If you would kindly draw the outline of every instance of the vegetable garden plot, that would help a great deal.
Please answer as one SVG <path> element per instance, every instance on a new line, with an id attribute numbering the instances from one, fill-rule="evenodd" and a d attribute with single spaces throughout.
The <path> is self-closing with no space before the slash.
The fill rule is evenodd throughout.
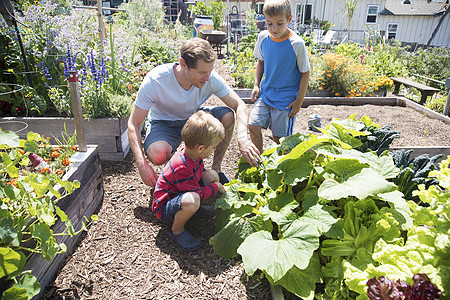
<path id="1" fill-rule="evenodd" d="M 398 186 L 394 183 L 400 172 L 388 152 L 377 146 L 379 152 L 366 151 L 371 133 L 369 129 L 378 126 L 365 116 L 361 122 L 351 117 L 346 120 L 333 122 L 322 131 L 323 136 L 297 134 L 283 140 L 281 146 L 275 146 L 262 153 L 263 161 L 259 168 L 252 168 L 244 161 L 240 161 L 237 179 L 230 183 L 228 191 L 215 202 L 220 212 L 217 224 L 218 233 L 209 240 L 215 251 L 224 258 L 241 256 L 246 271 L 250 276 L 260 269 L 271 284 L 283 286 L 287 290 L 305 299 L 311 299 L 320 295 L 345 299 L 366 295 L 366 283 L 370 278 L 382 275 L 393 280 L 398 279 L 412 283 L 412 274 L 421 273 L 427 274 L 430 279 L 443 294 L 448 293 L 450 264 L 448 260 L 450 247 L 447 234 L 449 206 L 448 166 L 450 157 L 440 165 L 441 171 L 437 172 L 430 169 L 423 172 L 438 178 L 439 184 L 423 183 L 413 195 L 419 197 L 417 203 L 411 200 L 405 185 Z M 432 164 L 437 158 L 427 160 Z"/>

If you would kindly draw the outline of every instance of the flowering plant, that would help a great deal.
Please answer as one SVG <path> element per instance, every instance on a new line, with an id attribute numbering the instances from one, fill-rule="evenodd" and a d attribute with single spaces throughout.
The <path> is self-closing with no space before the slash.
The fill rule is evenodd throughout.
<path id="1" fill-rule="evenodd" d="M 54 147 L 49 145 L 48 140 L 35 133 L 29 132 L 26 140 L 20 140 L 15 133 L 0 131 L 0 200 L 2 204 L 0 210 L 0 260 L 2 264 L 0 271 L 0 277 L 6 278 L 7 284 L 2 286 L 0 292 L 4 299 L 12 299 L 19 294 L 27 294 L 30 299 L 40 292 L 40 285 L 36 278 L 27 271 L 23 269 L 28 258 L 33 254 L 41 254 L 43 258 L 49 261 L 56 255 L 66 251 L 66 244 L 58 243 L 55 237 L 59 235 L 75 235 L 88 227 L 84 223 L 81 230 L 76 232 L 66 214 L 60 208 L 55 205 L 57 201 L 70 194 L 81 185 L 78 181 L 71 182 L 63 179 L 64 172 L 70 165 L 70 155 L 75 153 L 74 138 L 68 140 L 72 145 Z M 59 218 L 66 226 L 63 232 L 54 233 L 52 227 Z M 98 218 L 94 214 L 90 221 L 86 219 L 89 223 Z"/>

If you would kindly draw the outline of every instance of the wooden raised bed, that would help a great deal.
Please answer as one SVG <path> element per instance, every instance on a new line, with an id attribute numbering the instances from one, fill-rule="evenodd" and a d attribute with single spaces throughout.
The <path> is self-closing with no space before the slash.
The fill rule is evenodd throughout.
<path id="1" fill-rule="evenodd" d="M 84 119 L 84 125 L 85 137 L 87 145 L 98 145 L 97 150 L 101 160 L 108 161 L 123 161 L 130 149 L 127 132 L 127 126 L 128 118 L 123 119 L 115 118 L 99 118 L 88 121 Z M 27 133 L 31 131 L 35 132 L 47 137 L 51 137 L 51 144 L 56 144 L 54 137 L 62 141 L 62 133 L 65 132 L 71 136 L 75 133 L 75 124 L 73 118 L 51 117 L 31 117 L 27 118 L 19 117 L 2 117 L 0 120 L 4 129 L 16 132 L 22 139 L 26 138 Z"/>
<path id="2" fill-rule="evenodd" d="M 103 199 L 104 191 L 101 166 L 96 147 L 89 146 L 87 152 L 77 152 L 70 160 L 75 163 L 70 170 L 63 176 L 63 180 L 71 181 L 78 180 L 81 185 L 70 195 L 59 200 L 57 204 L 66 214 L 71 221 L 75 230 L 80 230 L 85 216 L 89 219 L 101 203 Z M 54 278 L 60 266 L 71 252 L 82 235 L 82 234 L 75 236 L 60 236 L 56 237 L 58 243 L 64 243 L 67 247 L 67 252 L 57 255 L 50 261 L 46 261 L 40 254 L 32 255 L 28 260 L 23 270 L 32 270 L 32 274 L 37 278 L 41 285 L 41 292 L 32 299 L 40 299 L 46 287 Z M 61 232 L 65 229 L 65 224 L 58 220 L 52 229 L 56 234 Z"/>
<path id="3" fill-rule="evenodd" d="M 394 106 L 407 107 L 418 111 L 431 118 L 437 119 L 445 123 L 450 124 L 450 118 L 444 115 L 427 108 L 420 104 L 407 98 L 398 96 L 392 97 L 308 97 L 307 94 L 301 107 L 307 107 L 310 105 L 339 105 L 354 106 L 370 104 L 373 105 Z M 400 150 L 402 149 L 407 150 L 411 149 L 415 151 L 411 153 L 410 157 L 413 158 L 422 154 L 428 154 L 432 156 L 439 154 L 443 154 L 443 157 L 439 161 L 450 155 L 450 147 L 446 146 L 426 147 L 407 146 L 403 147 L 391 147 L 391 150 Z M 233 89 L 241 98 L 246 104 L 254 104 L 250 99 L 252 89 Z"/>

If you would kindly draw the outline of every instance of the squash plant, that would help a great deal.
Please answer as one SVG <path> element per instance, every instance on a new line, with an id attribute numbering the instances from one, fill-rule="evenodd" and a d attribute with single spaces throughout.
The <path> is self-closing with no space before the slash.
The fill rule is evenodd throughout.
<path id="1" fill-rule="evenodd" d="M 76 149 L 72 147 L 65 147 L 63 152 L 62 147 L 53 147 L 48 144 L 48 140 L 35 133 L 29 132 L 26 140 L 22 140 L 13 132 L 0 132 L 0 283 L 0 293 L 2 293 L 2 299 L 30 299 L 40 292 L 40 285 L 36 278 L 30 274 L 32 272 L 23 269 L 28 258 L 34 254 L 39 254 L 49 261 L 56 255 L 67 251 L 64 243 L 58 243 L 55 237 L 59 235 L 77 235 L 81 230 L 76 232 L 66 214 L 56 205 L 57 201 L 70 194 L 81 185 L 78 181 L 70 182 L 62 179 L 64 172 L 56 161 L 49 161 L 49 166 L 38 171 L 30 165 L 29 153 L 50 154 L 53 159 L 60 157 L 63 166 L 69 167 L 68 158 L 64 158 L 65 153 L 73 153 Z M 66 229 L 62 232 L 54 233 L 52 227 L 58 219 L 65 223 Z M 82 230 L 85 230 L 87 225 L 83 224 Z M 95 220 L 97 216 L 93 216 L 91 220 Z"/>
<path id="2" fill-rule="evenodd" d="M 363 128 L 373 126 L 380 127 L 365 116 L 359 121 L 354 115 L 345 120 L 335 120 L 322 131 L 322 136 L 297 134 L 283 139 L 280 146 L 274 145 L 262 154 L 262 163 L 257 169 L 240 159 L 237 178 L 228 184 L 228 191 L 215 201 L 219 212 L 217 219 L 217 233 L 209 240 L 215 251 L 224 258 L 241 257 L 247 274 L 251 275 L 260 269 L 271 284 L 283 286 L 287 290 L 304 299 L 322 297 L 338 299 L 365 298 L 366 281 L 376 274 L 367 271 L 371 264 L 375 268 L 381 264 L 372 254 L 380 250 L 379 242 L 401 246 L 410 234 L 415 236 L 417 229 L 410 204 L 405 200 L 395 184 L 389 181 L 397 176 L 399 172 L 387 150 L 379 155 L 372 151 L 362 152 L 355 149 L 362 146 L 361 137 L 372 134 Z M 432 280 L 442 291 L 443 281 L 449 269 L 438 268 L 437 261 L 428 260 L 423 264 L 427 267 L 424 271 L 417 265 L 414 273 L 433 273 Z M 449 219 L 442 221 L 448 227 Z"/>

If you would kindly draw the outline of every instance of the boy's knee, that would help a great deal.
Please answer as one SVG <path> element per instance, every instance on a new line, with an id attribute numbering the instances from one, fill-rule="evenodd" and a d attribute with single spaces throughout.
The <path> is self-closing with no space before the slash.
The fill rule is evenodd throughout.
<path id="1" fill-rule="evenodd" d="M 181 205 L 182 209 L 185 209 L 194 212 L 198 210 L 200 206 L 200 196 L 196 193 L 192 192 L 188 192 L 184 194 L 182 199 L 181 201 Z"/>
<path id="2" fill-rule="evenodd" d="M 209 169 L 205 171 L 204 172 L 202 176 L 203 181 L 205 185 L 208 185 L 214 182 L 219 182 L 219 177 L 218 173 L 215 170 Z"/>

